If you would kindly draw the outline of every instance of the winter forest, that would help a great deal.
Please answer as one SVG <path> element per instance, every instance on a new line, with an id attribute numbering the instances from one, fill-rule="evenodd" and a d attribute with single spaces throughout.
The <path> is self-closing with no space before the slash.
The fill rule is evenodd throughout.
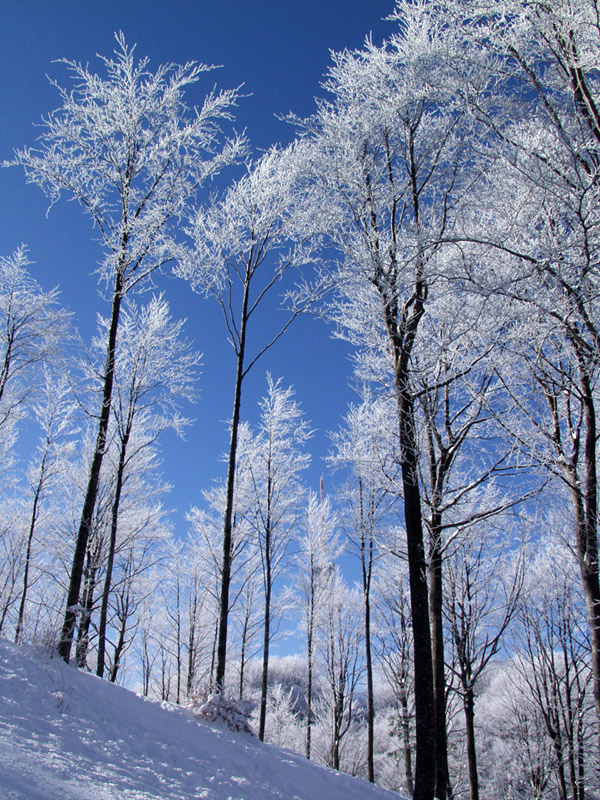
<path id="1" fill-rule="evenodd" d="M 44 645 L 69 663 L 148 696 L 214 710 L 276 745 L 417 799 L 582 800 L 600 797 L 600 580 L 598 554 L 598 431 L 600 407 L 600 0 L 396 0 L 382 45 L 367 37 L 361 49 L 333 52 L 310 115 L 286 114 L 292 143 L 260 149 L 236 126 L 245 88 L 220 88 L 218 74 L 200 62 L 158 65 L 143 46 L 116 32 L 113 53 L 54 64 L 55 107 L 3 163 L 43 191 L 51 208 L 73 200 L 99 255 L 92 265 L 94 335 L 85 337 L 50 271 L 41 269 L 45 256 L 19 244 L 0 256 L 0 635 L 16 643 Z M 275 350 L 283 358 L 307 316 L 318 319 L 320 336 L 346 342 L 352 403 L 338 407 L 338 427 L 330 432 L 320 487 L 307 481 L 315 429 L 303 406 L 319 383 L 292 386 L 264 364 Z M 227 448 L 211 468 L 213 484 L 190 498 L 176 525 L 162 464 L 163 442 L 197 425 L 217 426 L 228 416 Z M 228 348 L 222 376 L 230 400 L 218 420 L 195 419 L 194 397 L 212 392 L 202 377 L 202 360 L 218 340 Z M 207 341 L 194 341 L 172 309 L 173 292 L 187 293 L 198 314 L 214 308 L 218 322 Z M 258 405 L 245 389 L 256 374 L 264 387 Z"/>

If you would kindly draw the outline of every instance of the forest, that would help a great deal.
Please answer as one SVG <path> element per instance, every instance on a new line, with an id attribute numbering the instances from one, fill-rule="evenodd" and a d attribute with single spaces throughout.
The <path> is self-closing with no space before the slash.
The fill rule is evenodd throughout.
<path id="1" fill-rule="evenodd" d="M 212 68 L 193 62 L 155 67 L 118 32 L 113 54 L 85 64 L 64 60 L 56 110 L 42 119 L 37 140 L 3 163 L 43 190 L 50 206 L 74 200 L 103 253 L 96 279 L 104 310 L 89 341 L 80 335 L 49 274 L 37 280 L 24 245 L 0 256 L 0 507 L 0 636 L 53 649 L 64 661 L 155 698 L 212 710 L 262 739 L 419 800 L 582 800 L 600 797 L 600 579 L 598 555 L 598 422 L 600 342 L 600 0 L 396 0 L 391 35 L 379 46 L 368 37 L 361 49 L 334 52 L 311 116 L 287 115 L 294 141 L 259 152 L 233 125 L 244 89 L 210 89 L 196 106 L 186 99 Z M 190 424 L 189 403 L 202 385 L 200 358 L 212 341 L 193 343 L 171 309 L 168 292 L 184 284 L 200 305 L 213 305 L 223 322 L 214 336 L 230 343 L 232 361 L 227 452 L 214 467 L 215 482 L 191 503 L 184 532 L 172 524 L 160 450 L 168 431 L 183 434 Z M 354 402 L 339 411 L 319 492 L 305 483 L 314 431 L 301 402 L 319 386 L 292 386 L 268 372 L 260 405 L 250 409 L 244 389 L 274 349 L 284 350 L 306 314 L 323 319 L 322 332 L 351 346 Z"/>

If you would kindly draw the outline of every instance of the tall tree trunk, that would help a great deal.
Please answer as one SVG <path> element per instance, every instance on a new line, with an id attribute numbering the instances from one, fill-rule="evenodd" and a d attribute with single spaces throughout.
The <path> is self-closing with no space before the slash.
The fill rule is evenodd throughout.
<path id="1" fill-rule="evenodd" d="M 600 754 L 600 591 L 598 537 L 598 487 L 596 453 L 597 432 L 594 397 L 585 357 L 577 343 L 573 342 L 579 365 L 579 386 L 582 397 L 585 429 L 584 446 L 584 487 L 571 475 L 571 491 L 575 514 L 576 549 L 589 621 L 592 660 L 593 692 L 597 726 L 597 745 Z"/>
<path id="2" fill-rule="evenodd" d="M 125 638 L 129 614 L 128 611 L 130 598 L 128 589 L 126 597 L 123 601 L 121 618 L 121 622 L 118 639 L 115 648 L 113 663 L 110 676 L 110 682 L 115 683 L 117 679 L 118 671 L 120 667 L 122 657 L 125 647 Z"/>
<path id="3" fill-rule="evenodd" d="M 365 659 L 367 686 L 367 757 L 368 779 L 371 783 L 375 783 L 374 762 L 374 698 L 372 652 L 371 635 L 371 581 L 373 558 L 373 534 L 370 530 L 368 542 L 364 542 L 364 533 L 361 537 L 361 554 L 365 635 Z"/>
<path id="4" fill-rule="evenodd" d="M 427 567 L 424 548 L 418 475 L 414 411 L 412 396 L 404 387 L 399 398 L 400 428 L 400 447 L 402 462 L 402 480 L 404 495 L 404 513 L 408 556 L 412 627 L 413 631 L 416 742 L 415 778 L 413 800 L 433 800 L 434 796 L 436 769 L 436 728 L 432 658 L 427 579 Z"/>
<path id="5" fill-rule="evenodd" d="M 112 585 L 112 577 L 116 547 L 118 528 L 119 509 L 122 490 L 127 448 L 132 425 L 129 425 L 121 442 L 117 472 L 114 498 L 111 513 L 111 527 L 108 556 L 102 594 L 98 636 L 98 647 L 96 675 L 101 678 L 104 676 L 106 645 L 106 634 L 109 598 Z"/>
<path id="6" fill-rule="evenodd" d="M 79 668 L 85 668 L 89 644 L 91 621 L 94 604 L 94 595 L 96 587 L 96 577 L 98 566 L 98 558 L 101 551 L 101 546 L 99 542 L 96 551 L 93 555 L 88 549 L 87 563 L 85 579 L 85 586 L 82 601 L 81 619 L 78 632 L 76 648 L 76 663 Z"/>
<path id="7" fill-rule="evenodd" d="M 441 800 L 451 800 L 453 795 L 449 779 L 446 719 L 446 691 L 443 622 L 443 597 L 441 536 L 440 523 L 433 517 L 429 566 L 429 598 L 430 604 L 433 672 L 436 731 L 436 778 L 435 797 Z"/>
<path id="8" fill-rule="evenodd" d="M 31 557 L 34 534 L 39 512 L 39 506 L 44 480 L 47 457 L 48 453 L 45 450 L 40 468 L 39 479 L 35 490 L 26 548 L 25 565 L 23 579 L 23 585 L 15 634 L 15 643 L 19 643 L 22 637 L 27 597 L 29 586 L 29 577 L 31 561 Z"/>
<path id="9" fill-rule="evenodd" d="M 110 416 L 114 378 L 117 333 L 124 286 L 122 270 L 119 268 L 116 272 L 105 366 L 102 402 L 95 445 L 76 543 L 71 570 L 64 619 L 57 650 L 64 662 L 69 663 L 76 622 L 85 557 L 97 498 L 101 469 L 107 443 L 107 436 Z"/>
<path id="10" fill-rule="evenodd" d="M 417 279 L 414 296 L 400 311 L 390 298 L 385 286 L 379 288 L 387 331 L 394 359 L 395 384 L 399 427 L 399 440 L 408 562 L 413 636 L 416 743 L 416 752 L 413 800 L 434 800 L 435 780 L 436 729 L 432 654 L 426 560 L 423 535 L 420 492 L 418 474 L 418 452 L 415 427 L 414 398 L 409 376 L 409 362 L 419 323 L 423 315 L 427 290 L 422 280 Z"/>
<path id="11" fill-rule="evenodd" d="M 340 768 L 340 754 L 341 730 L 343 719 L 343 715 L 344 697 L 340 678 L 340 684 L 336 693 L 333 714 L 332 749 L 332 767 L 338 771 Z"/>
<path id="12" fill-rule="evenodd" d="M 230 585 L 231 581 L 234 493 L 238 435 L 242 388 L 244 376 L 244 364 L 249 294 L 249 280 L 244 285 L 237 363 L 228 463 L 226 502 L 224 525 L 219 612 L 217 654 L 215 683 L 218 691 L 222 691 L 224 686 L 227 652 L 227 643 Z"/>
<path id="13" fill-rule="evenodd" d="M 472 686 L 468 685 L 463 685 L 463 701 L 466 732 L 467 751 L 469 778 L 470 794 L 470 800 L 479 800 L 479 786 L 477 762 L 474 720 L 474 695 Z"/>
<path id="14" fill-rule="evenodd" d="M 410 719 L 407 693 L 403 691 L 400 699 L 401 709 L 401 723 L 402 737 L 406 792 L 409 796 L 413 796 L 414 786 L 412 763 L 412 754 L 410 738 Z"/>
<path id="15" fill-rule="evenodd" d="M 269 659 L 271 612 L 272 575 L 271 528 L 271 518 L 270 501 L 272 488 L 271 483 L 271 476 L 269 475 L 267 488 L 268 494 L 268 504 L 265 537 L 265 548 L 264 552 L 265 568 L 265 597 L 262 678 L 259 729 L 259 740 L 264 741 L 268 687 Z"/>
<path id="16" fill-rule="evenodd" d="M 386 330 L 393 359 L 396 398 L 399 421 L 399 440 L 409 575 L 413 637 L 416 741 L 416 752 L 413 800 L 434 800 L 435 782 L 436 730 L 432 655 L 427 578 L 427 565 L 424 548 L 418 467 L 419 457 L 417 444 L 413 389 L 411 383 L 410 362 L 420 322 L 424 314 L 428 289 L 424 276 L 426 258 L 419 241 L 413 289 L 410 297 L 402 303 L 397 293 L 397 266 L 393 264 L 387 276 L 378 270 L 373 281 L 380 295 Z M 417 233 L 420 238 L 419 190 L 417 176 L 418 169 L 412 132 L 409 132 L 409 165 L 413 210 Z M 376 219 L 372 211 L 370 223 L 376 229 Z"/>
<path id="17" fill-rule="evenodd" d="M 270 613 L 271 595 L 270 577 L 269 582 L 266 588 L 265 593 L 264 632 L 263 643 L 263 654 L 260 709 L 259 728 L 259 740 L 264 741 L 265 730 L 268 689 L 269 659 L 270 635 L 270 627 L 271 617 Z"/>

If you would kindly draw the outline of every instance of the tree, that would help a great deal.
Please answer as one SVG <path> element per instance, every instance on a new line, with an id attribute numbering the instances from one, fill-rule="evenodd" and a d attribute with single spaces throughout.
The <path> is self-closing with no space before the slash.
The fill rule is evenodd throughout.
<path id="1" fill-rule="evenodd" d="M 412 669 L 412 632 L 410 622 L 410 606 L 405 564 L 394 554 L 389 554 L 379 565 L 376 583 L 376 649 L 383 672 L 392 690 L 398 709 L 398 721 L 391 735 L 398 735 L 401 741 L 405 782 L 404 787 L 408 795 L 413 795 L 413 761 L 411 723 L 414 716 L 413 704 L 414 700 Z"/>
<path id="2" fill-rule="evenodd" d="M 319 616 L 331 585 L 335 570 L 335 561 L 342 551 L 336 533 L 337 519 L 332 510 L 329 498 L 325 497 L 318 498 L 312 491 L 308 498 L 305 535 L 299 539 L 299 550 L 296 560 L 300 575 L 298 580 L 301 596 L 303 622 L 306 633 L 307 657 L 305 755 L 310 760 L 312 753 L 312 730 L 314 723 L 314 711 L 313 706 L 315 658 Z"/>
<path id="3" fill-rule="evenodd" d="M 444 584 L 444 559 L 457 540 L 469 536 L 480 524 L 531 498 L 541 487 L 541 482 L 531 477 L 515 457 L 513 439 L 504 437 L 502 414 L 498 396 L 502 394 L 502 383 L 497 377 L 500 330 L 503 318 L 493 313 L 488 299 L 464 288 L 458 290 L 440 277 L 437 296 L 431 303 L 431 314 L 424 319 L 414 362 L 416 376 L 420 451 L 419 464 L 424 510 L 424 522 L 428 535 L 428 574 L 436 719 L 436 794 L 441 797 L 453 797 L 448 765 L 445 655 L 445 641 L 443 619 Z M 461 301 L 462 312 L 459 320 L 448 297 Z"/>
<path id="4" fill-rule="evenodd" d="M 231 187 L 220 202 L 196 213 L 191 232 L 196 244 L 195 259 L 181 273 L 191 281 L 193 287 L 214 296 L 220 305 L 231 344 L 235 352 L 236 365 L 228 460 L 226 505 L 224 511 L 222 575 L 216 681 L 218 687 L 223 687 L 226 666 L 234 495 L 242 391 L 244 380 L 254 365 L 284 334 L 297 316 L 311 304 L 320 291 L 317 287 L 307 287 L 307 291 L 290 295 L 291 302 L 285 321 L 268 332 L 252 352 L 247 350 L 249 324 L 271 298 L 272 291 L 292 269 L 298 269 L 310 262 L 314 247 L 307 240 L 307 204 L 300 201 L 304 194 L 298 164 L 302 149 L 298 144 L 283 150 L 273 148 L 248 168 L 247 174 Z"/>
<path id="5" fill-rule="evenodd" d="M 346 416 L 344 429 L 333 437 L 335 449 L 328 459 L 329 466 L 351 469 L 351 475 L 343 489 L 343 498 L 347 511 L 347 533 L 350 543 L 360 558 L 364 614 L 365 664 L 367 687 L 367 765 L 369 781 L 375 782 L 374 755 L 374 700 L 372 632 L 372 595 L 371 590 L 374 566 L 379 553 L 379 541 L 383 520 L 394 500 L 394 494 L 390 492 L 397 469 L 396 444 L 390 426 L 389 402 L 384 398 L 373 400 L 367 397 L 359 406 L 351 408 Z"/>
<path id="6" fill-rule="evenodd" d="M 260 403 L 261 417 L 256 436 L 242 457 L 247 460 L 247 468 L 251 479 L 249 489 L 248 522 L 256 540 L 262 569 L 264 600 L 263 631 L 263 658 L 259 729 L 259 740 L 264 739 L 267 704 L 270 643 L 273 635 L 273 590 L 275 582 L 284 567 L 291 536 L 298 519 L 300 505 L 304 492 L 299 480 L 299 473 L 310 464 L 310 455 L 301 451 L 311 433 L 299 405 L 293 398 L 293 390 L 281 388 L 280 381 L 275 382 L 267 375 L 268 393 Z"/>
<path id="7" fill-rule="evenodd" d="M 2 321 L 0 328 L 0 446 L 5 469 L 7 452 L 12 444 L 14 425 L 23 413 L 26 399 L 32 395 L 35 384 L 33 370 L 55 358 L 67 335 L 68 323 L 68 314 L 58 307 L 58 293 L 55 289 L 46 293 L 31 276 L 27 268 L 31 263 L 28 258 L 26 249 L 22 246 L 9 257 L 0 257 L 0 317 Z"/>
<path id="8" fill-rule="evenodd" d="M 45 369 L 43 394 L 34 406 L 34 413 L 42 432 L 42 437 L 34 458 L 28 471 L 28 481 L 31 494 L 31 509 L 28 521 L 21 591 L 14 642 L 19 643 L 23 635 L 25 624 L 25 615 L 33 565 L 35 540 L 46 496 L 65 472 L 67 459 L 72 455 L 74 443 L 71 439 L 75 432 L 74 419 L 75 406 L 69 384 L 63 379 L 56 380 Z"/>
<path id="9" fill-rule="evenodd" d="M 586 628 L 585 604 L 574 574 L 577 562 L 561 540 L 550 534 L 531 560 L 527 573 L 525 591 L 519 607 L 516 637 L 519 647 L 514 659 L 530 698 L 541 718 L 549 744 L 554 753 L 554 770 L 557 780 L 558 796 L 563 799 L 583 800 L 587 781 L 585 776 L 588 692 L 591 682 L 589 632 Z"/>
<path id="10" fill-rule="evenodd" d="M 537 383 L 536 392 L 544 404 L 531 403 L 512 391 L 517 406 L 531 422 L 536 448 L 545 440 L 546 448 L 541 463 L 569 487 L 573 510 L 573 535 L 588 612 L 593 656 L 594 695 L 600 735 L 600 582 L 598 568 L 597 430 L 598 322 L 598 245 L 597 226 L 600 125 L 600 87 L 597 69 L 600 46 L 597 3 L 593 0 L 547 3 L 524 0 L 507 0 L 500 11 L 495 2 L 460 3 L 447 0 L 448 24 L 461 39 L 465 65 L 460 74 L 460 93 L 480 127 L 479 148 L 486 156 L 487 176 L 464 218 L 467 223 L 458 240 L 462 259 L 470 262 L 469 278 L 487 293 L 503 293 L 516 311 L 513 331 L 521 332 L 526 368 Z M 531 433 L 520 439 L 530 451 Z"/>
<path id="11" fill-rule="evenodd" d="M 356 710 L 356 691 L 363 672 L 360 654 L 362 634 L 360 603 L 360 595 L 345 585 L 337 568 L 333 574 L 325 604 L 320 620 L 319 641 L 319 658 L 324 675 L 325 690 L 321 703 L 329 717 L 329 751 L 326 758 L 326 763 L 335 769 L 340 769 L 343 740 L 350 730 Z"/>
<path id="12" fill-rule="evenodd" d="M 231 536 L 229 542 L 228 574 L 226 579 L 228 600 L 227 619 L 240 598 L 244 604 L 254 592 L 248 583 L 255 583 L 260 569 L 257 565 L 257 548 L 251 540 L 251 526 L 249 520 L 252 516 L 250 509 L 252 498 L 252 477 L 249 471 L 249 460 L 236 457 L 234 483 L 236 489 L 233 499 Z M 203 492 L 204 498 L 211 510 L 209 512 L 193 507 L 188 517 L 193 526 L 193 533 L 206 548 L 212 570 L 210 585 L 215 594 L 217 613 L 213 638 L 214 642 L 210 678 L 211 691 L 217 685 L 215 676 L 219 659 L 219 638 L 222 627 L 221 601 L 223 594 L 223 544 L 219 532 L 219 519 L 223 519 L 229 500 L 229 479 Z M 239 422 L 235 452 L 250 452 L 254 434 L 247 422 Z M 230 452 L 224 458 L 228 461 Z"/>
<path id="13" fill-rule="evenodd" d="M 534 800 L 544 800 L 550 787 L 553 763 L 552 748 L 545 733 L 543 720 L 518 667 L 513 661 L 509 661 L 493 673 L 489 685 L 478 698 L 480 724 L 491 738 L 490 746 L 487 756 L 489 772 L 486 780 L 482 782 L 482 790 L 486 796 L 525 797 Z"/>
<path id="14" fill-rule="evenodd" d="M 113 411 L 115 431 L 114 439 L 118 452 L 111 511 L 110 533 L 99 623 L 97 675 L 103 677 L 107 616 L 119 522 L 119 509 L 127 471 L 143 448 L 152 447 L 161 433 L 170 427 L 181 433 L 186 422 L 179 414 L 178 403 L 180 397 L 190 400 L 193 396 L 194 370 L 200 358 L 181 337 L 182 322 L 176 323 L 171 320 L 168 305 L 161 296 L 154 298 L 140 310 L 130 301 L 123 310 L 119 334 L 117 340 L 120 356 L 115 372 Z M 102 320 L 104 335 L 108 328 L 108 321 Z"/>
<path id="15" fill-rule="evenodd" d="M 182 99 L 184 88 L 196 82 L 209 67 L 191 62 L 183 66 L 167 65 L 150 72 L 147 58 L 135 62 L 134 49 L 127 46 L 122 32 L 118 34 L 114 58 L 102 58 L 106 79 L 90 71 L 87 66 L 64 60 L 76 86 L 70 91 L 57 86 L 63 104 L 44 120 L 38 148 L 18 150 L 11 164 L 23 166 L 28 180 L 41 186 L 54 204 L 64 191 L 80 203 L 98 231 L 106 254 L 99 274 L 112 290 L 102 394 L 95 444 L 74 553 L 59 652 L 64 661 L 69 661 L 86 551 L 97 495 L 101 468 L 107 444 L 117 350 L 117 335 L 123 298 L 136 287 L 147 284 L 152 273 L 178 256 L 181 250 L 172 237 L 170 220 L 181 216 L 202 182 L 239 156 L 244 146 L 239 138 L 221 144 L 220 122 L 228 118 L 237 98 L 236 90 L 209 94 L 200 108 L 190 114 Z"/>
<path id="16" fill-rule="evenodd" d="M 442 30 L 423 2 L 402 6 L 403 29 L 388 45 L 378 49 L 369 42 L 361 52 L 336 54 L 326 86 L 334 99 L 320 103 L 316 115 L 305 122 L 306 137 L 314 143 L 314 181 L 321 191 L 321 221 L 333 245 L 344 255 L 337 277 L 339 292 L 334 317 L 344 335 L 360 348 L 387 355 L 387 371 L 377 377 L 395 398 L 411 593 L 411 610 L 414 633 L 417 757 L 415 773 L 415 800 L 433 800 L 435 772 L 435 714 L 427 583 L 418 468 L 418 453 L 414 382 L 411 367 L 419 329 L 435 287 L 434 279 L 440 272 L 440 242 L 451 227 L 454 199 L 466 159 L 462 144 L 464 115 L 451 92 L 445 90 L 436 72 L 435 54 L 442 45 Z"/>
<path id="17" fill-rule="evenodd" d="M 495 546 L 491 536 L 482 532 L 479 538 L 472 537 L 458 546 L 447 566 L 447 579 L 448 591 L 445 604 L 445 609 L 453 646 L 453 660 L 450 667 L 459 682 L 458 691 L 462 701 L 464 713 L 469 774 L 470 800 L 479 800 L 479 782 L 475 733 L 475 686 L 492 658 L 498 651 L 502 637 L 516 613 L 523 582 L 524 566 L 522 554 L 507 552 L 507 545 Z"/>

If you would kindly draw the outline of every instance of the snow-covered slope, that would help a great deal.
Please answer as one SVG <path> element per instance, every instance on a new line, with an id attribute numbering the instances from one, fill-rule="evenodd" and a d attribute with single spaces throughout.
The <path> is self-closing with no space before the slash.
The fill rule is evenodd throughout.
<path id="1" fill-rule="evenodd" d="M 0 640 L 0 799 L 5 800 L 188 800 L 199 798 L 215 800 L 398 800 L 399 795 L 312 764 L 299 755 L 261 743 L 247 734 L 236 734 L 195 720 L 187 710 L 145 700 L 128 691 L 67 666 L 36 651 Z"/>

